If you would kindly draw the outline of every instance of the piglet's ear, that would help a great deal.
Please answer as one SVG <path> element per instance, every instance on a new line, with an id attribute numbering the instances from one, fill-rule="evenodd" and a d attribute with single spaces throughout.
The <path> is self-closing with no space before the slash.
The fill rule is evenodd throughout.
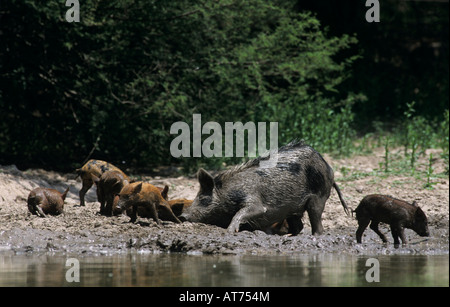
<path id="1" fill-rule="evenodd" d="M 168 200 L 168 194 L 169 186 L 167 185 L 166 184 L 164 188 L 161 192 L 162 197 L 166 200 Z"/>
<path id="2" fill-rule="evenodd" d="M 142 182 L 140 183 L 134 188 L 133 193 L 137 193 L 136 194 L 140 192 L 142 189 L 142 185 L 143 183 Z"/>
<path id="3" fill-rule="evenodd" d="M 198 180 L 200 184 L 200 188 L 201 192 L 206 193 L 211 193 L 214 188 L 214 180 L 213 178 L 208 172 L 201 168 L 198 172 Z"/>

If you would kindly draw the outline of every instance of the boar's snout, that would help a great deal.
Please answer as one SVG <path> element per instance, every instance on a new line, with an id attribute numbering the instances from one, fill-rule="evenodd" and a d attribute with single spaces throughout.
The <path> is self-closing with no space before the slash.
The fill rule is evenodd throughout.
<path id="1" fill-rule="evenodd" d="M 414 225 L 413 229 L 416 233 L 422 237 L 429 237 L 430 235 L 429 231 L 428 226 L 427 224 L 418 224 Z"/>
<path id="2" fill-rule="evenodd" d="M 428 228 L 428 227 L 419 233 L 418 234 L 423 237 L 429 237 L 430 235 Z"/>
<path id="3" fill-rule="evenodd" d="M 413 226 L 413 230 L 418 234 L 423 237 L 427 237 L 430 235 L 428 225 L 428 221 L 426 216 L 424 212 L 418 207 L 415 213 L 415 214 Z M 417 206 L 414 202 L 413 205 Z"/>
<path id="4" fill-rule="evenodd" d="M 201 222 L 197 217 L 196 219 L 197 213 L 198 212 L 192 212 L 191 208 L 187 208 L 185 212 L 184 210 L 180 216 L 178 216 L 178 217 L 181 222 Z"/>
<path id="5" fill-rule="evenodd" d="M 120 212 L 124 211 L 125 207 L 123 206 L 125 205 L 123 200 L 118 196 L 115 196 L 114 200 L 115 208 L 118 211 L 122 211 Z"/>

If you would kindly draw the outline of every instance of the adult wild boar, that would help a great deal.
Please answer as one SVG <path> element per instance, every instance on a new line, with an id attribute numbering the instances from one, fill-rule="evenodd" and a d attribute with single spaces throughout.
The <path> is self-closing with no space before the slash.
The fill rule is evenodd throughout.
<path id="1" fill-rule="evenodd" d="M 334 181 L 333 170 L 317 151 L 302 142 L 292 142 L 280 148 L 272 155 L 277 154 L 277 163 L 275 167 L 267 168 L 260 167 L 260 162 L 269 158 L 268 156 L 254 159 L 223 172 L 214 177 L 201 168 L 198 172 L 198 178 L 200 185 L 200 189 L 192 205 L 181 215 L 181 219 L 193 222 L 201 222 L 227 228 L 229 232 L 236 232 L 240 229 L 259 230 L 265 230 L 274 224 L 286 220 L 289 225 L 289 231 L 294 235 L 298 234 L 303 228 L 301 218 L 304 212 L 308 212 L 313 234 L 321 234 L 323 230 L 321 218 L 325 203 L 330 195 L 331 187 L 335 188 L 346 213 L 349 215 L 348 208 L 337 185 Z"/>

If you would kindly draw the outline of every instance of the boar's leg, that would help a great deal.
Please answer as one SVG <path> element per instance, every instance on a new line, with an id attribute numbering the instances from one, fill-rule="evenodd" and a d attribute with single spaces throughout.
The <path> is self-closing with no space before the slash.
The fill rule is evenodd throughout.
<path id="1" fill-rule="evenodd" d="M 399 236 L 402 241 L 402 244 L 405 245 L 408 243 L 404 234 L 404 230 L 402 226 L 398 225 L 391 225 L 391 232 L 394 239 L 394 246 L 397 247 L 400 245 Z"/>
<path id="2" fill-rule="evenodd" d="M 379 222 L 377 221 L 372 221 L 370 225 L 370 228 L 382 239 L 383 243 L 387 243 L 388 241 L 385 235 L 379 230 L 378 225 L 379 227 Z"/>
<path id="3" fill-rule="evenodd" d="M 38 216 L 43 217 L 45 218 L 46 216 L 41 207 L 42 206 L 37 205 L 36 208 L 36 212 Z"/>
<path id="4" fill-rule="evenodd" d="M 104 210 L 103 214 L 107 216 L 112 216 L 113 214 L 114 194 L 113 196 L 111 193 L 105 196 L 106 200 L 106 205 L 104 205 L 103 210 Z"/>
<path id="5" fill-rule="evenodd" d="M 92 186 L 94 182 L 90 179 L 83 179 L 82 183 L 82 187 L 80 191 L 79 192 L 80 202 L 80 206 L 85 206 L 85 201 L 84 199 L 85 195 L 87 192 Z"/>
<path id="6" fill-rule="evenodd" d="M 238 232 L 241 224 L 243 224 L 259 217 L 265 213 L 268 210 L 261 205 L 258 205 L 254 203 L 248 203 L 235 214 L 230 224 L 227 229 L 230 233 Z"/>
<path id="7" fill-rule="evenodd" d="M 356 232 L 356 235 L 357 243 L 362 243 L 362 236 L 365 230 L 369 224 L 370 223 L 370 219 L 363 218 L 359 218 L 361 219 L 358 219 L 358 224 L 359 226 Z"/>
<path id="8" fill-rule="evenodd" d="M 107 215 L 105 207 L 106 209 L 107 207 L 107 201 L 105 199 L 104 195 L 98 195 L 98 199 L 100 203 L 100 214 L 105 215 Z M 106 206 L 105 204 L 106 202 Z"/>
<path id="9" fill-rule="evenodd" d="M 161 225 L 161 222 L 158 216 L 158 215 L 155 203 L 153 202 L 149 202 L 151 203 L 146 203 L 142 206 L 144 206 L 149 209 L 149 214 L 151 218 L 153 218 L 158 225 Z M 137 210 L 133 209 L 133 214 L 136 215 Z M 133 207 L 134 208 L 135 208 L 134 204 Z"/>
<path id="10" fill-rule="evenodd" d="M 311 226 L 313 235 L 319 235 L 323 233 L 322 218 L 321 219 L 322 214 L 325 204 L 325 202 L 321 200 L 316 196 L 311 196 L 307 202 L 306 207 L 310 221 Z"/>
<path id="11" fill-rule="evenodd" d="M 302 224 L 301 216 L 297 216 L 295 215 L 290 217 L 289 217 L 286 219 L 289 227 L 288 228 L 288 233 L 292 234 L 294 236 L 298 234 L 302 231 L 303 227 L 303 222 Z"/>
<path id="12" fill-rule="evenodd" d="M 130 222 L 132 223 L 136 222 L 137 218 L 137 212 L 138 208 L 137 204 L 134 204 L 130 207 L 131 211 L 129 215 L 130 217 Z M 128 213 L 128 208 L 127 210 L 127 215 Z"/>

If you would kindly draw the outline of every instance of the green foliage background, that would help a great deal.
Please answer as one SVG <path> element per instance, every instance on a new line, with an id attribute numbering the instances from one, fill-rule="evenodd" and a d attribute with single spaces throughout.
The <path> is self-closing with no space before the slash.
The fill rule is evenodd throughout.
<path id="1" fill-rule="evenodd" d="M 353 148 L 352 142 L 358 131 L 368 132 L 373 129 L 372 122 L 395 123 L 407 109 L 407 102 L 415 101 L 421 117 L 440 124 L 448 107 L 448 42 L 438 35 L 448 33 L 448 2 L 445 14 L 432 5 L 417 8 L 414 3 L 402 9 L 394 0 L 382 8 L 382 23 L 368 25 L 364 18 L 366 7 L 359 1 L 348 1 L 336 8 L 335 14 L 353 7 L 353 28 L 346 29 L 332 18 L 329 9 L 336 5 L 328 0 L 317 6 L 305 1 L 247 0 L 199 1 L 141 1 L 137 0 L 105 1 L 98 0 L 80 1 L 80 23 L 67 23 L 65 1 L 24 0 L 8 0 L 1 3 L 0 55 L 1 59 L 0 102 L 0 164 L 13 163 L 23 167 L 37 166 L 71 171 L 89 156 L 135 167 L 176 164 L 184 164 L 188 169 L 202 162 L 218 166 L 224 159 L 204 161 L 193 158 L 179 160 L 172 158 L 169 151 L 170 143 L 175 136 L 169 134 L 170 126 L 177 121 L 184 121 L 191 125 L 193 113 L 201 113 L 203 122 L 279 122 L 279 143 L 284 144 L 295 138 L 304 139 L 320 151 L 349 155 Z M 387 53 L 378 46 L 383 42 L 392 45 L 382 34 L 390 35 L 389 19 L 402 24 L 424 23 L 429 29 L 419 37 L 411 29 L 410 40 L 407 46 L 396 46 L 397 54 Z M 437 46 L 431 54 L 415 56 L 410 50 L 418 40 L 425 46 Z M 433 102 L 433 108 L 426 107 L 426 101 Z M 410 73 L 415 67 L 420 73 Z"/>

